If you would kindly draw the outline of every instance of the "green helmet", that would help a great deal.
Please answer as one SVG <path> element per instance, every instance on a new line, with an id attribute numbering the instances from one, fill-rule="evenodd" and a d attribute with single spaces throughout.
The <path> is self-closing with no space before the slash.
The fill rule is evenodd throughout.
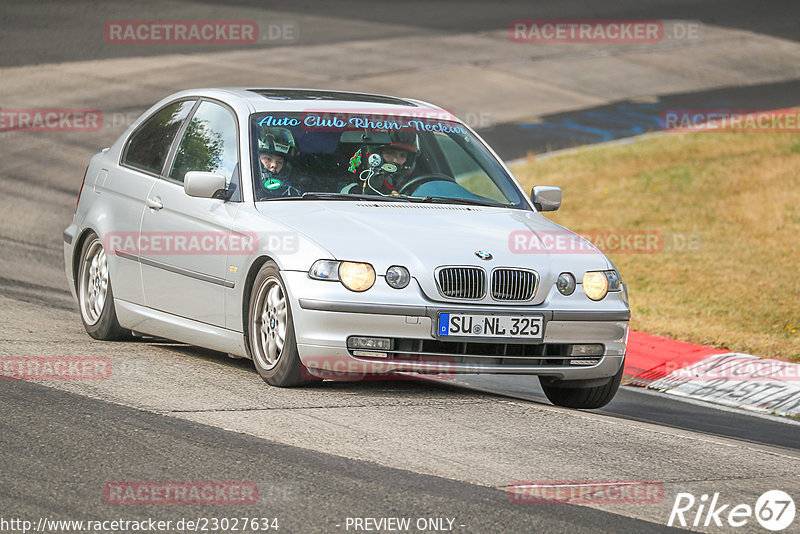
<path id="1" fill-rule="evenodd" d="M 293 158 L 297 153 L 297 146 L 291 133 L 287 128 L 277 127 L 267 127 L 262 130 L 261 137 L 258 141 L 259 149 L 259 154 L 269 154 L 286 158 Z"/>

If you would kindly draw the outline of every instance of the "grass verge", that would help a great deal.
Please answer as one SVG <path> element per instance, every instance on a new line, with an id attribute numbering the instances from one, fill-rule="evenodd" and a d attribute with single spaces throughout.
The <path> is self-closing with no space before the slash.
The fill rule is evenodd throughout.
<path id="1" fill-rule="evenodd" d="M 564 191 L 562 211 L 545 214 L 556 222 L 582 234 L 607 236 L 610 232 L 624 236 L 644 232 L 660 236 L 664 245 L 635 253 L 601 245 L 618 268 L 629 287 L 633 329 L 729 350 L 800 362 L 800 134 L 769 133 L 689 133 L 654 137 L 637 143 L 584 150 L 528 162 L 513 170 L 528 191 L 534 185 L 559 185 Z"/>

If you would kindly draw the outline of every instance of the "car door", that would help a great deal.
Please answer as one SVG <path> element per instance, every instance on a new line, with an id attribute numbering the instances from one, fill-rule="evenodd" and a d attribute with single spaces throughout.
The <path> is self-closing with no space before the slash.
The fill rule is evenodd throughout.
<path id="1" fill-rule="evenodd" d="M 138 235 L 147 198 L 162 172 L 176 136 L 196 103 L 195 99 L 173 102 L 159 109 L 142 122 L 129 137 L 123 149 L 119 165 L 111 165 L 100 170 L 94 184 L 94 193 L 102 196 L 111 220 L 110 230 L 104 237 L 112 277 L 115 298 L 142 305 L 144 301 L 138 249 L 134 240 Z"/>
<path id="2" fill-rule="evenodd" d="M 187 196 L 182 185 L 187 171 L 213 172 L 224 175 L 229 189 L 237 187 L 239 161 L 237 124 L 233 112 L 216 101 L 202 100 L 182 130 L 164 177 L 155 184 L 147 199 L 142 221 L 140 240 L 146 253 L 141 254 L 142 276 L 146 306 L 216 326 L 225 326 L 225 292 L 234 285 L 227 278 L 227 258 L 230 232 L 239 202 Z"/>

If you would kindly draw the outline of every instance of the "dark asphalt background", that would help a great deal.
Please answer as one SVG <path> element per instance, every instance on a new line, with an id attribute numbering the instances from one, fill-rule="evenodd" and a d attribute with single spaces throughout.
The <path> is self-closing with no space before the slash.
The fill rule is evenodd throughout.
<path id="1" fill-rule="evenodd" d="M 220 46 L 189 45 L 164 47 L 159 45 L 109 46 L 104 42 L 101 29 L 107 21 L 125 19 L 202 19 L 212 13 L 224 13 L 226 20 L 240 20 L 253 14 L 252 9 L 257 8 L 263 21 L 302 21 L 302 43 L 312 44 L 393 36 L 381 23 L 404 25 L 402 35 L 427 32 L 469 32 L 505 29 L 513 19 L 579 18 L 584 19 L 678 19 L 748 30 L 796 41 L 800 35 L 800 4 L 794 0 L 771 0 L 767 2 L 748 0 L 618 0 L 610 3 L 587 0 L 553 0 L 549 1 L 509 0 L 501 2 L 486 2 L 478 0 L 407 0 L 400 2 L 388 0 L 262 1 L 198 0 L 176 3 L 174 8 L 157 2 L 102 2 L 79 0 L 66 2 L 48 1 L 2 0 L 0 4 L 0 19 L 4 31 L 0 34 L 0 66 L 24 65 L 120 57 L 135 57 L 173 53 L 203 53 L 220 50 Z M 360 34 L 346 34 L 328 17 L 343 18 L 375 23 L 375 27 Z M 236 49 L 237 45 L 225 45 L 228 50 Z M 256 45 L 241 45 L 249 49 Z M 268 49 L 275 45 L 263 44 Z"/>
<path id="2" fill-rule="evenodd" d="M 0 388 L 0 454 L 2 516 L 26 519 L 36 523 L 39 517 L 82 520 L 142 519 L 173 520 L 207 517 L 257 517 L 278 518 L 280 532 L 345 532 L 346 517 L 455 517 L 454 530 L 462 533 L 509 532 L 546 532 L 570 534 L 596 532 L 641 533 L 673 530 L 663 526 L 584 507 L 559 504 L 515 504 L 504 491 L 404 471 L 269 442 L 252 437 L 86 398 L 28 382 L 5 380 Z M 235 506 L 122 506 L 105 503 L 103 489 L 108 482 L 175 480 L 256 482 L 259 487 L 258 504 Z"/>
<path id="3" fill-rule="evenodd" d="M 303 45 L 331 43 L 346 40 L 375 39 L 418 34 L 474 32 L 506 29 L 513 19 L 680 19 L 755 32 L 796 41 L 800 40 L 800 3 L 795 0 L 772 0 L 768 3 L 749 0 L 625 0 L 614 2 L 598 2 L 589 0 L 484 2 L 476 0 L 406 1 L 370 0 L 286 1 L 258 2 L 242 0 L 190 0 L 167 7 L 154 1 L 133 2 L 76 0 L 69 2 L 0 0 L 0 67 L 124 57 L 143 57 L 167 54 L 193 54 L 260 47 L 271 53 L 280 54 L 280 47 L 292 45 L 275 41 L 255 44 L 205 45 L 110 45 L 104 41 L 102 29 L 107 21 L 150 19 L 161 20 L 194 19 L 255 20 L 260 23 L 287 22 L 299 24 Z M 667 109 L 776 109 L 800 105 L 800 81 L 796 81 L 656 96 L 658 101 L 650 104 L 624 101 L 602 106 L 546 116 L 538 124 L 498 124 L 477 131 L 506 159 L 627 137 L 661 129 L 660 114 Z M 372 23 L 355 31 L 341 26 L 340 19 Z M 359 61 L 356 56 L 342 61 Z"/>

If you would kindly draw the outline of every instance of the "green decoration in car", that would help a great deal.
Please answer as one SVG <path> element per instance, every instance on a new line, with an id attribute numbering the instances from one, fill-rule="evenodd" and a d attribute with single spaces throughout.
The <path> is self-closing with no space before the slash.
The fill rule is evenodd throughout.
<path id="1" fill-rule="evenodd" d="M 348 171 L 352 173 L 356 172 L 362 161 L 362 151 L 360 148 L 353 156 L 349 161 L 349 166 Z"/>

